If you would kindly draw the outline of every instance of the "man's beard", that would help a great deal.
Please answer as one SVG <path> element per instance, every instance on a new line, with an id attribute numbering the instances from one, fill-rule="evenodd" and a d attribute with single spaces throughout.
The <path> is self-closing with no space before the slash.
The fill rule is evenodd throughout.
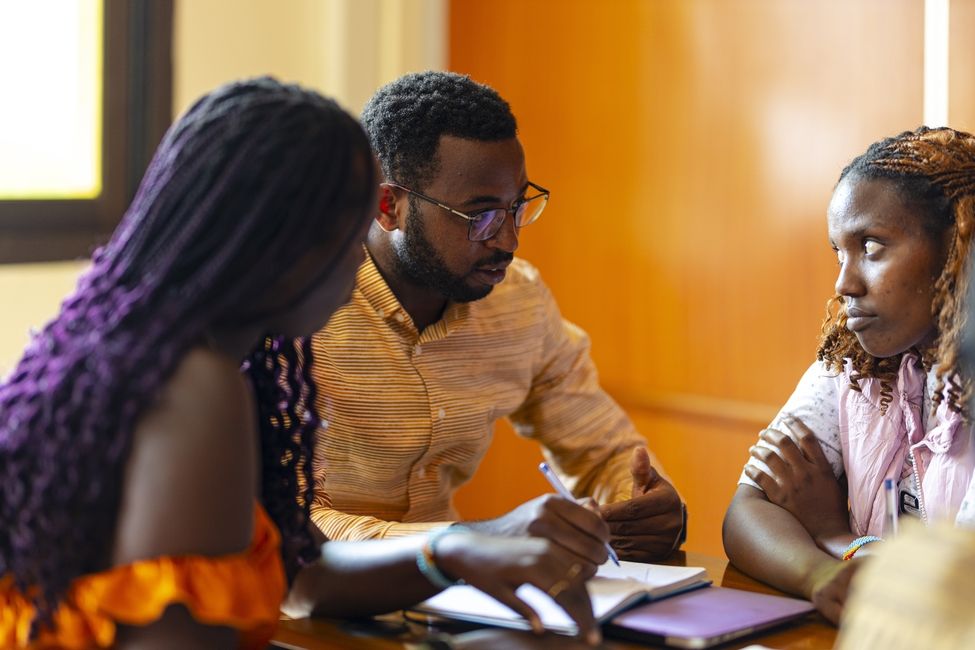
<path id="1" fill-rule="evenodd" d="M 426 235 L 422 217 L 416 205 L 411 201 L 403 239 L 393 243 L 394 261 L 397 274 L 416 286 L 434 289 L 450 301 L 462 303 L 476 301 L 488 295 L 494 287 L 490 285 L 472 286 L 465 281 L 465 277 L 456 275 L 449 271 L 443 259 L 433 247 Z M 486 266 L 510 261 L 514 255 L 499 250 L 497 253 L 479 262 L 474 266 Z"/>

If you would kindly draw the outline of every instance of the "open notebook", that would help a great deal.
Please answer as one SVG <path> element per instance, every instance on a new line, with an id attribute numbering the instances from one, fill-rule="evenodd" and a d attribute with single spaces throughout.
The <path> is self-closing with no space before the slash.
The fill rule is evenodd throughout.
<path id="1" fill-rule="evenodd" d="M 710 584 L 704 568 L 696 567 L 679 567 L 622 561 L 620 568 L 608 563 L 600 567 L 596 575 L 587 584 L 595 617 L 602 623 L 632 606 L 650 600 L 655 600 Z M 470 622 L 530 630 L 529 622 L 517 613 L 476 588 L 464 585 L 452 587 L 414 607 L 414 611 Z M 530 585 L 522 585 L 516 593 L 537 612 L 546 628 L 559 633 L 575 634 L 578 628 L 569 617 L 545 592 Z"/>

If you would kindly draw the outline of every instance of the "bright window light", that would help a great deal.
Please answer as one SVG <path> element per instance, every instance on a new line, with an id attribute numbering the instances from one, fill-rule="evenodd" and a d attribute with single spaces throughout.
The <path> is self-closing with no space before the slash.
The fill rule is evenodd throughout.
<path id="1" fill-rule="evenodd" d="M 99 196 L 102 183 L 102 136 L 103 0 L 0 0 L 0 75 L 5 91 L 0 106 L 0 199 L 89 199 Z"/>

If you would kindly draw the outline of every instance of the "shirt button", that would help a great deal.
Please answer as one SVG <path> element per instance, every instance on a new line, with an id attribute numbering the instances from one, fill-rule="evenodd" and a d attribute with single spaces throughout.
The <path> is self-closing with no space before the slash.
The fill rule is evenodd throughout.
<path id="1" fill-rule="evenodd" d="M 440 420 L 444 420 L 446 415 L 445 410 L 444 408 L 440 408 L 437 413 L 438 419 Z"/>
<path id="2" fill-rule="evenodd" d="M 323 418 L 322 418 L 319 425 L 323 430 L 327 430 L 329 426 L 329 423 L 327 419 Z"/>
<path id="3" fill-rule="evenodd" d="M 385 318 L 385 312 L 382 308 L 378 308 L 380 309 L 377 309 L 377 313 L 380 318 Z"/>
<path id="4" fill-rule="evenodd" d="M 425 478 L 427 471 L 427 470 L 426 466 L 422 466 L 418 469 L 417 473 L 419 478 Z"/>
<path id="5" fill-rule="evenodd" d="M 402 323 L 405 319 L 404 315 L 400 312 L 395 313 L 395 320 Z"/>
<path id="6" fill-rule="evenodd" d="M 418 356 L 422 354 L 422 349 L 420 345 L 416 344 L 413 349 L 414 355 Z"/>

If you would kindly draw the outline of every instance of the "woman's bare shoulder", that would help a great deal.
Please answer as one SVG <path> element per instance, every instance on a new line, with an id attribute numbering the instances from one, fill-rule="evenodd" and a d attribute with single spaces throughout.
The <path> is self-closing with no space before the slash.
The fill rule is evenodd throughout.
<path id="1" fill-rule="evenodd" d="M 253 522 L 253 505 L 256 498 L 259 456 L 253 396 L 233 361 L 200 346 L 189 351 L 166 382 L 153 405 L 142 415 L 134 432 L 131 451 L 126 468 L 122 502 L 119 515 L 113 562 L 122 565 L 137 559 L 162 555 L 220 555 L 243 550 L 249 544 Z"/>
<path id="2" fill-rule="evenodd" d="M 215 416 L 233 416 L 240 413 L 240 401 L 252 402 L 251 396 L 238 364 L 227 357 L 204 347 L 194 347 L 186 353 L 165 385 L 155 409 L 166 411 L 172 410 L 172 415 L 178 415 L 189 409 L 195 416 L 194 409 L 203 406 L 209 406 L 206 411 L 213 411 Z"/>

